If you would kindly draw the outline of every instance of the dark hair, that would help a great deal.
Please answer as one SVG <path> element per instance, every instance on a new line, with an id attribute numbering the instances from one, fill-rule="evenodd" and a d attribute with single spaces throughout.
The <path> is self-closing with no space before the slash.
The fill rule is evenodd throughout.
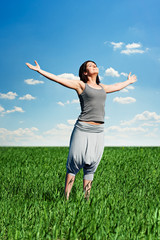
<path id="1" fill-rule="evenodd" d="M 87 60 L 89 61 L 85 61 L 80 67 L 79 70 L 79 74 L 80 80 L 82 80 L 85 84 L 88 80 L 86 75 L 84 75 L 84 72 L 86 72 L 86 67 L 88 62 L 94 62 L 92 63 L 97 64 L 93 61 L 91 60 Z M 99 85 L 100 82 L 99 77 L 97 74 L 96 83 Z"/>

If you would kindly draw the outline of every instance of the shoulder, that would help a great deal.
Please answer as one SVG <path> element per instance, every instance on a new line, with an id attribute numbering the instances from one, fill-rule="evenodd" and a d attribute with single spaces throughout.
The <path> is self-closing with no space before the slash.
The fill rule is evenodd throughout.
<path id="1" fill-rule="evenodd" d="M 98 85 L 102 86 L 106 93 L 107 93 L 107 85 L 101 83 Z"/>

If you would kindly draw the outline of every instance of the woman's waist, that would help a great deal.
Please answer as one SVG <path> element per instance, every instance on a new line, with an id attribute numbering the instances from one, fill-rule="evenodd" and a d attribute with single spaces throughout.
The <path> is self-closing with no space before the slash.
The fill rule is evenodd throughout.
<path id="1" fill-rule="evenodd" d="M 90 122 L 90 123 L 86 121 L 83 121 L 77 120 L 75 124 L 75 128 L 76 128 L 82 131 L 95 133 L 99 133 L 104 131 L 104 123 L 98 123 L 97 125 L 97 122 Z"/>
<path id="2" fill-rule="evenodd" d="M 78 121 L 90 124 L 95 125 L 99 125 L 104 124 L 104 122 L 96 121 L 88 121 L 78 120 Z"/>

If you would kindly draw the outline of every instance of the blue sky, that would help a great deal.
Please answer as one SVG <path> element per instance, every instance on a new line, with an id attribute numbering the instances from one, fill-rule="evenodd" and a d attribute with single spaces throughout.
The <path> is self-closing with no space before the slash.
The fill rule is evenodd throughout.
<path id="1" fill-rule="evenodd" d="M 126 80 L 129 72 L 137 75 L 138 81 L 124 90 L 107 95 L 105 111 L 105 146 L 160 146 L 160 28 L 159 24 L 160 20 L 160 2 L 156 0 L 124 0 L 120 1 L 116 0 L 110 1 L 105 0 L 55 1 L 28 1 L 13 1 L 1 3 L 0 16 L 0 53 L 0 64 L 1 68 L 0 75 L 0 145 L 12 146 L 54 146 L 69 145 L 69 140 L 73 125 L 80 113 L 80 107 L 76 92 L 59 85 L 28 69 L 25 62 L 33 64 L 36 59 L 42 69 L 55 74 L 75 79 L 78 77 L 78 71 L 81 64 L 88 59 L 95 60 L 100 70 L 101 83 L 110 84 Z"/>

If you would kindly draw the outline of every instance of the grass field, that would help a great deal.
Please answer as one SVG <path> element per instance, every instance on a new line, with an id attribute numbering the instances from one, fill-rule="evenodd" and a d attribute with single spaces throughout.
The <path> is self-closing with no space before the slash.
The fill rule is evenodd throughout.
<path id="1" fill-rule="evenodd" d="M 106 147 L 100 164 L 95 175 L 89 202 L 85 201 L 82 188 L 83 186 L 83 173 L 82 171 L 77 174 L 69 202 L 64 199 L 65 168 L 68 151 L 68 147 L 0 147 L 0 239 L 20 239 L 24 240 L 45 239 L 88 239 L 127 240 L 160 239 L 160 148 L 156 147 Z"/>

